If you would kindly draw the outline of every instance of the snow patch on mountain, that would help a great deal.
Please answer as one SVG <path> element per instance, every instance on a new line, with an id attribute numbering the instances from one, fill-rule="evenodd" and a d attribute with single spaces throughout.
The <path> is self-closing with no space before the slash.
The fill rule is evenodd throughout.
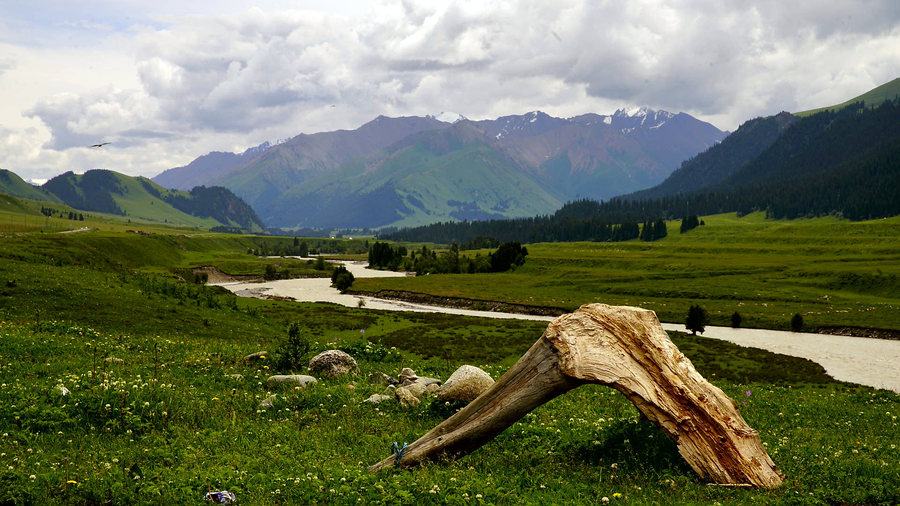
<path id="1" fill-rule="evenodd" d="M 639 127 L 643 129 L 658 129 L 664 125 L 667 121 L 676 116 L 668 111 L 651 109 L 647 107 L 626 107 L 617 110 L 612 116 L 610 124 L 619 129 L 626 135 L 634 131 Z"/>
<path id="2" fill-rule="evenodd" d="M 457 122 L 469 119 L 461 114 L 453 112 L 446 111 L 440 113 L 436 115 L 428 115 L 427 117 L 440 121 L 448 123 L 457 123 Z"/>

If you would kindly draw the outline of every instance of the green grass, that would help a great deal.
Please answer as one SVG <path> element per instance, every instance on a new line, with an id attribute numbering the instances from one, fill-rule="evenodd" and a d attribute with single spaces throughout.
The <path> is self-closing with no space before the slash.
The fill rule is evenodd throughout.
<path id="1" fill-rule="evenodd" d="M 371 474 L 366 467 L 389 455 L 392 442 L 413 442 L 457 408 L 429 399 L 408 411 L 391 402 L 374 407 L 361 401 L 382 389 L 364 380 L 374 370 L 394 375 L 409 366 L 422 375 L 445 378 L 462 363 L 478 365 L 497 378 L 542 334 L 543 323 L 352 309 L 330 305 L 239 299 L 222 291 L 178 281 L 169 275 L 173 267 L 239 261 L 250 238 L 223 236 L 139 235 L 103 231 L 82 235 L 22 234 L 0 240 L 0 483 L 0 504 L 199 503 L 208 489 L 229 489 L 244 504 L 366 503 L 479 504 L 598 504 L 604 495 L 613 504 L 863 504 L 892 504 L 900 502 L 899 395 L 834 381 L 812 362 L 674 332 L 672 339 L 705 377 L 740 402 L 742 416 L 759 432 L 774 461 L 787 476 L 784 486 L 772 491 L 707 486 L 680 458 L 674 444 L 640 415 L 621 393 L 601 386 L 583 386 L 540 407 L 480 449 L 460 459 Z M 307 390 L 269 391 L 264 380 L 275 371 L 274 360 L 250 365 L 239 359 L 248 353 L 278 348 L 290 322 L 300 322 L 315 351 L 334 347 L 353 350 L 363 374 L 346 379 L 323 380 Z M 579 259 L 587 273 L 613 261 L 604 254 Z M 562 257 L 549 257 L 542 265 L 571 269 Z M 272 393 L 279 395 L 272 409 L 258 406 Z"/>
<path id="2" fill-rule="evenodd" d="M 7 408 L 0 412 L 0 500 L 24 503 L 42 502 L 185 503 L 199 501 L 208 488 L 232 490 L 242 502 L 255 504 L 384 502 L 536 504 L 596 503 L 604 495 L 624 504 L 721 503 L 891 503 L 898 499 L 900 452 L 896 448 L 898 395 L 818 380 L 820 374 L 800 362 L 796 371 L 810 370 L 812 381 L 778 375 L 773 369 L 751 382 L 710 376 L 731 397 L 744 400 L 742 415 L 757 430 L 787 479 L 781 489 L 764 491 L 711 487 L 697 479 L 662 432 L 642 418 L 622 394 L 600 386 L 584 386 L 534 411 L 481 449 L 457 461 L 432 463 L 412 470 L 393 470 L 374 475 L 365 468 L 389 454 L 391 442 L 412 442 L 450 413 L 442 403 L 428 401 L 409 411 L 390 403 L 376 407 L 360 402 L 380 389 L 360 379 L 373 370 L 394 374 L 404 365 L 446 378 L 448 367 L 428 367 L 432 361 L 406 353 L 402 362 L 361 360 L 362 377 L 323 381 L 307 390 L 272 392 L 265 385 L 268 365 L 247 365 L 237 358 L 266 344 L 255 336 L 123 335 L 61 322 L 35 333 L 30 326 L 7 322 L 0 325 L 0 401 Z M 741 358 L 746 370 L 766 371 L 771 355 L 748 352 Z M 260 409 L 258 404 L 273 392 L 280 396 L 271 410 Z M 317 349 L 356 339 L 345 332 L 339 343 L 320 338 Z M 727 363 L 735 347 L 726 345 L 715 354 Z M 504 368 L 490 363 L 479 363 L 496 378 Z M 703 370 L 707 360 L 696 354 L 690 358 Z M 105 355 L 123 359 L 122 365 L 103 361 Z M 62 397 L 56 386 L 63 385 L 72 393 Z M 452 368 L 461 363 L 460 357 L 449 356 Z M 346 310 L 351 319 L 366 312 Z M 794 359 L 782 358 L 788 368 Z"/>
<path id="3" fill-rule="evenodd" d="M 619 243 L 548 243 L 528 245 L 529 254 L 524 265 L 510 273 L 361 279 L 354 282 L 353 290 L 373 292 L 384 289 L 404 290 L 428 294 L 572 309 L 590 302 L 646 307 L 655 311 L 663 322 L 683 322 L 690 304 L 699 304 L 709 311 L 713 325 L 729 325 L 732 312 L 739 311 L 745 327 L 788 329 L 794 313 L 803 315 L 807 330 L 828 324 L 900 330 L 900 218 L 862 222 L 851 222 L 834 218 L 781 221 L 764 220 L 760 214 L 738 218 L 733 215 L 705 216 L 706 225 L 680 235 L 677 221 L 668 223 L 669 237 L 653 243 L 634 241 Z"/>

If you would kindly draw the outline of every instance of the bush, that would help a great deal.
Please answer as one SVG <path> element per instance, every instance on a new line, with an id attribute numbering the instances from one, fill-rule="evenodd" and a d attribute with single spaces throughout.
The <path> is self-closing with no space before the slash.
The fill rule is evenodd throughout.
<path id="1" fill-rule="evenodd" d="M 504 272 L 512 268 L 517 267 L 523 264 L 528 253 L 527 249 L 517 242 L 508 242 L 501 245 L 496 251 L 489 255 L 492 272 Z"/>
<path id="2" fill-rule="evenodd" d="M 791 322 L 791 329 L 795 332 L 799 332 L 803 329 L 804 323 L 803 317 L 798 313 L 792 317 Z"/>
<path id="3" fill-rule="evenodd" d="M 305 328 L 301 328 L 298 323 L 291 323 L 288 329 L 287 339 L 279 345 L 274 354 L 273 367 L 280 372 L 293 372 L 301 370 L 306 367 L 308 360 L 308 356 L 312 348 L 312 344 L 309 338 L 309 330 Z"/>
<path id="4" fill-rule="evenodd" d="M 347 270 L 345 266 L 341 265 L 334 270 L 331 277 L 332 285 L 339 290 L 343 292 L 350 288 L 355 279 L 352 273 Z"/>

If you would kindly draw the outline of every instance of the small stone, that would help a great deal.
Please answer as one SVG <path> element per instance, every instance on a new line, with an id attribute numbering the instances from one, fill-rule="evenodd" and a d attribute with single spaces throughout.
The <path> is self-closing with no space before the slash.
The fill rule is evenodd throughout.
<path id="1" fill-rule="evenodd" d="M 420 384 L 427 387 L 433 384 L 440 386 L 442 383 L 441 379 L 426 377 L 418 377 L 412 382 Z"/>
<path id="2" fill-rule="evenodd" d="M 244 376 L 242 374 L 234 373 L 236 374 L 231 374 L 227 376 L 237 381 L 242 381 L 244 380 Z"/>
<path id="3" fill-rule="evenodd" d="M 413 407 L 418 406 L 420 402 L 419 398 L 412 393 L 409 388 L 405 387 L 401 387 L 396 390 L 396 396 L 401 405 L 405 408 Z"/>
<path id="4" fill-rule="evenodd" d="M 105 363 L 112 364 L 120 365 L 124 364 L 124 360 L 120 358 L 114 357 L 107 357 L 104 361 Z"/>
<path id="5" fill-rule="evenodd" d="M 403 368 L 400 373 L 398 378 L 399 383 L 403 384 L 408 380 L 413 379 L 414 380 L 417 376 L 415 372 L 410 368 Z"/>
<path id="6" fill-rule="evenodd" d="M 398 382 L 394 378 L 384 373 L 380 372 L 373 372 L 368 378 L 369 384 L 378 385 L 384 385 L 384 386 L 396 384 Z"/>
<path id="7" fill-rule="evenodd" d="M 395 394 L 399 396 L 401 391 L 409 393 L 417 398 L 420 398 L 425 395 L 427 386 L 421 383 L 414 382 L 407 385 L 396 388 Z"/>
<path id="8" fill-rule="evenodd" d="M 373 404 L 380 404 L 381 402 L 390 400 L 395 397 L 392 395 L 374 394 L 369 397 L 362 402 Z"/>
<path id="9" fill-rule="evenodd" d="M 347 384 L 346 387 L 348 390 L 352 391 L 356 390 L 356 386 L 352 384 Z"/>
<path id="10" fill-rule="evenodd" d="M 327 378 L 334 378 L 349 374 L 359 374 L 359 369 L 357 363 L 351 356 L 341 350 L 325 350 L 311 359 L 309 365 L 310 374 L 317 374 Z"/>
<path id="11" fill-rule="evenodd" d="M 477 367 L 469 365 L 463 365 L 454 372 L 440 389 L 437 394 L 438 399 L 446 401 L 463 401 L 470 402 L 476 398 L 494 384 L 494 380 L 484 371 Z"/>
<path id="12" fill-rule="evenodd" d="M 246 362 L 251 362 L 263 360 L 267 359 L 268 351 L 259 351 L 245 356 L 243 359 Z"/>
<path id="13" fill-rule="evenodd" d="M 277 399 L 277 395 L 272 394 L 268 397 L 259 404 L 260 409 L 269 409 L 273 407 L 274 403 Z"/>
<path id="14" fill-rule="evenodd" d="M 280 387 L 290 388 L 295 386 L 304 387 L 308 386 L 317 382 L 316 378 L 306 375 L 274 375 L 267 378 L 267 384 L 269 388 Z"/>

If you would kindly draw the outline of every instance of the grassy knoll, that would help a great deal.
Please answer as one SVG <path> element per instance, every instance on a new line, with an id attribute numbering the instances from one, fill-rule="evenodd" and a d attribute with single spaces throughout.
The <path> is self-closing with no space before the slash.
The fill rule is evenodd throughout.
<path id="1" fill-rule="evenodd" d="M 383 289 L 403 290 L 438 295 L 573 309 L 585 303 L 596 302 L 641 306 L 655 310 L 663 321 L 682 322 L 690 304 L 699 304 L 708 310 L 714 325 L 729 325 L 732 312 L 739 311 L 746 327 L 788 329 L 792 314 L 801 313 L 809 330 L 825 324 L 900 329 L 900 218 L 855 223 L 831 218 L 785 221 L 764 220 L 760 213 L 740 218 L 730 215 L 705 217 L 706 225 L 680 235 L 677 222 L 669 222 L 669 237 L 653 243 L 634 241 L 619 243 L 549 243 L 528 245 L 529 255 L 524 265 L 511 273 L 463 275 L 433 275 L 420 277 L 364 279 L 356 280 L 352 289 L 373 292 Z"/>
<path id="2" fill-rule="evenodd" d="M 458 460 L 372 475 L 365 468 L 389 454 L 392 442 L 413 442 L 458 407 L 428 400 L 408 411 L 391 402 L 372 407 L 361 400 L 383 389 L 364 380 L 374 370 L 394 374 L 407 365 L 423 375 L 445 378 L 463 362 L 481 366 L 496 379 L 540 336 L 544 324 L 427 314 L 390 313 L 328 305 L 240 299 L 222 291 L 176 280 L 167 268 L 216 263 L 244 254 L 247 239 L 228 236 L 162 237 L 99 231 L 61 236 L 37 233 L 3 237 L 0 250 L 0 504 L 66 503 L 199 504 L 207 490 L 228 489 L 244 504 L 371 503 L 476 504 L 599 504 L 607 496 L 612 504 L 898 503 L 900 486 L 900 395 L 832 381 L 818 364 L 675 332 L 673 339 L 703 374 L 741 404 L 742 414 L 758 432 L 787 479 L 779 490 L 765 491 L 707 486 L 679 458 L 676 448 L 619 393 L 600 386 L 581 387 L 544 405 L 476 452 Z M 300 322 L 315 351 L 335 347 L 350 351 L 359 361 L 362 375 L 344 380 L 323 380 L 306 390 L 269 390 L 264 379 L 276 371 L 274 356 L 290 322 Z M 274 359 L 251 365 L 239 358 L 265 348 Z M 271 394 L 279 395 L 270 409 L 259 406 Z"/>

